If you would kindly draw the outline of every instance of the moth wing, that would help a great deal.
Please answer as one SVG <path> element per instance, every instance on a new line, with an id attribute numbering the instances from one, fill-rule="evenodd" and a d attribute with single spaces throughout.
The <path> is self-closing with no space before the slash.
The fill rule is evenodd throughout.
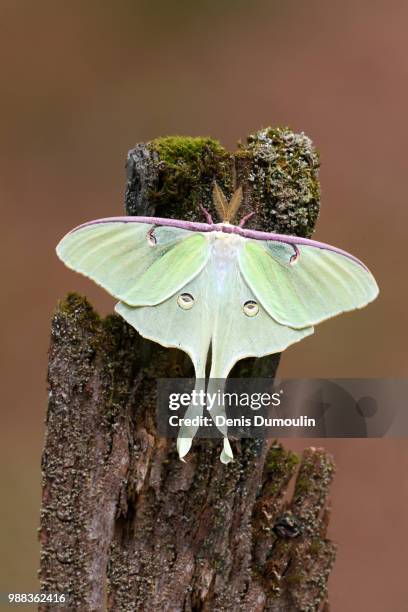
<path id="1" fill-rule="evenodd" d="M 189 355 L 194 364 L 197 376 L 205 377 L 205 365 L 212 332 L 212 323 L 208 303 L 211 298 L 209 294 L 211 290 L 208 277 L 208 272 L 206 268 L 192 280 L 187 282 L 167 299 L 154 306 L 147 306 L 133 307 L 123 302 L 117 303 L 115 310 L 144 337 L 159 343 L 165 347 L 181 349 Z M 180 306 L 180 298 L 184 293 L 192 296 L 193 304 L 191 308 L 184 308 Z"/>
<path id="2" fill-rule="evenodd" d="M 298 329 L 317 324 L 340 313 L 364 307 L 378 295 L 378 289 L 375 279 L 363 264 L 351 256 L 329 249 L 299 244 L 295 249 L 291 245 L 271 240 L 265 241 L 247 240 L 239 256 L 240 268 L 247 283 L 270 316 L 283 325 Z"/>
<path id="3" fill-rule="evenodd" d="M 57 255 L 68 267 L 89 277 L 118 299 L 130 305 L 150 305 L 159 303 L 171 296 L 181 287 L 197 275 L 204 266 L 209 256 L 208 242 L 202 234 L 183 229 L 165 226 L 156 227 L 152 224 L 133 222 L 108 221 L 84 225 L 67 234 L 57 246 Z"/>
<path id="4" fill-rule="evenodd" d="M 204 268 L 193 280 L 187 283 L 174 294 L 161 303 L 154 306 L 132 307 L 122 302 L 116 305 L 115 310 L 144 337 L 167 347 L 181 349 L 189 355 L 195 367 L 196 379 L 195 392 L 205 391 L 205 369 L 213 326 L 211 309 L 212 293 L 208 269 Z M 181 459 L 187 454 L 191 446 L 192 440 L 199 426 L 189 425 L 180 427 L 177 443 L 178 451 Z M 204 403 L 190 404 L 183 418 L 193 419 L 203 413 Z M 194 300 L 192 308 L 184 309 L 179 304 L 179 297 L 184 294 L 190 295 Z"/>
<path id="5" fill-rule="evenodd" d="M 290 345 L 313 333 L 313 327 L 296 330 L 278 323 L 269 314 L 258 301 L 254 293 L 246 282 L 239 268 L 238 261 L 235 260 L 215 291 L 214 328 L 211 341 L 212 353 L 211 369 L 207 392 L 211 396 L 217 397 L 224 388 L 225 380 L 233 366 L 240 360 L 249 357 L 259 357 L 283 351 Z M 228 431 L 221 418 L 217 422 L 217 418 L 226 416 L 224 404 L 215 401 L 210 413 L 218 428 L 224 437 L 224 448 L 220 458 L 223 463 L 229 463 L 232 459 L 232 452 L 227 437 Z M 213 278 L 216 287 L 217 281 Z M 247 307 L 252 304 L 251 310 Z M 246 311 L 251 315 L 247 316 Z"/>
<path id="6" fill-rule="evenodd" d="M 214 329 L 212 339 L 212 365 L 210 378 L 225 379 L 236 362 L 247 357 L 259 357 L 283 351 L 290 345 L 313 333 L 314 329 L 310 326 L 300 330 L 294 329 L 279 323 L 272 317 L 257 298 L 241 272 L 237 261 L 230 268 L 219 288 L 217 300 L 217 307 L 214 313 Z M 254 310 L 249 306 L 254 303 Z"/>

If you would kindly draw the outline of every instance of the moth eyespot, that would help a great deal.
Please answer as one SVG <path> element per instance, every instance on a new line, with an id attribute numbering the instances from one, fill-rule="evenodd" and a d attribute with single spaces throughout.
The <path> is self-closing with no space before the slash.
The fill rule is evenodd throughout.
<path id="1" fill-rule="evenodd" d="M 259 311 L 259 305 L 254 301 L 250 300 L 250 301 L 245 302 L 242 308 L 245 315 L 249 317 L 253 317 L 257 315 Z"/>
<path id="2" fill-rule="evenodd" d="M 153 246 L 157 244 L 157 240 L 154 234 L 155 226 L 148 231 L 146 238 L 147 238 L 148 245 Z"/>
<path id="3" fill-rule="evenodd" d="M 184 294 L 179 295 L 177 299 L 177 302 L 180 308 L 184 310 L 188 310 L 192 308 L 194 306 L 194 302 L 195 302 L 194 298 L 191 294 L 187 293 L 182 293 Z"/>

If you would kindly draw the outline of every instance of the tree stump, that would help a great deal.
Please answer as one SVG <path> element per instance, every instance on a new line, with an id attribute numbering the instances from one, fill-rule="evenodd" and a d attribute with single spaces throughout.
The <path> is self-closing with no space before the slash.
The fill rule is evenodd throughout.
<path id="1" fill-rule="evenodd" d="M 42 593 L 67 593 L 66 610 L 131 612 L 136 611 L 311 611 L 327 609 L 327 580 L 335 555 L 334 545 L 326 538 L 328 519 L 327 493 L 334 471 L 332 458 L 322 449 L 308 448 L 300 459 L 277 442 L 247 439 L 232 443 L 236 461 L 226 466 L 219 461 L 220 441 L 197 439 L 184 464 L 178 459 L 174 440 L 159 438 L 156 433 L 156 378 L 193 375 L 191 363 L 184 353 L 147 341 L 116 314 L 101 320 L 86 299 L 71 293 L 57 308 L 52 323 L 48 373 L 49 397 L 43 458 L 43 495 L 40 535 L 42 549 L 40 572 Z M 237 184 L 243 186 L 244 200 L 241 214 L 257 211 L 248 227 L 310 237 L 319 212 L 318 156 L 309 138 L 285 129 L 268 129 L 254 134 L 232 155 L 210 138 L 161 138 L 130 150 L 127 162 L 126 212 L 130 214 L 201 220 L 198 204 L 203 203 L 216 219 L 216 211 L 212 209 L 211 189 L 214 178 L 229 197 Z M 259 359 L 246 359 L 235 366 L 232 376 L 276 376 L 279 354 Z M 284 500 L 287 487 L 298 468 L 292 499 Z M 40 610 L 62 609 L 60 604 L 42 604 Z"/>

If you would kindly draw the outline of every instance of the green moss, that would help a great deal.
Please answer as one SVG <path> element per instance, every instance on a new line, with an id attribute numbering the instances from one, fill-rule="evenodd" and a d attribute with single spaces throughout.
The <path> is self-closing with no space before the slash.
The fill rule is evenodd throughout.
<path id="1" fill-rule="evenodd" d="M 155 216 L 171 216 L 173 208 L 177 210 L 177 217 L 185 219 L 197 219 L 200 215 L 198 208 L 199 203 L 204 204 L 215 216 L 215 211 L 212 206 L 212 187 L 214 178 L 227 193 L 232 189 L 230 174 L 231 159 L 229 153 L 222 147 L 218 141 L 207 137 L 187 137 L 173 136 L 152 140 L 147 146 L 158 154 L 158 185 L 149 195 L 156 209 Z"/>
<path id="2" fill-rule="evenodd" d="M 296 483 L 295 488 L 295 497 L 299 496 L 303 496 L 309 491 L 311 487 L 311 483 L 309 479 L 307 478 L 299 478 Z"/>
<path id="3" fill-rule="evenodd" d="M 267 483 L 265 486 L 264 493 L 273 497 L 278 495 L 285 483 L 289 481 L 294 472 L 299 460 L 298 456 L 289 450 L 284 449 L 282 445 L 274 441 L 267 455 L 264 468 L 264 473 L 267 478 Z"/>
<path id="4" fill-rule="evenodd" d="M 98 346 L 98 336 L 101 323 L 101 318 L 93 308 L 85 297 L 71 291 L 63 300 L 59 301 L 52 321 L 51 334 L 53 342 L 57 344 L 61 342 L 64 343 L 69 339 L 70 343 L 70 357 L 78 362 L 78 366 L 85 379 L 87 375 L 86 372 L 82 372 L 83 367 L 93 356 Z"/>
<path id="5" fill-rule="evenodd" d="M 191 137 L 169 136 L 167 137 L 161 137 L 154 140 L 150 144 L 159 154 L 160 160 L 170 165 L 179 166 L 180 164 L 193 163 L 199 163 L 202 155 L 211 151 L 215 154 L 222 155 L 226 152 L 218 141 L 207 137 Z"/>
<path id="6" fill-rule="evenodd" d="M 322 544 L 321 540 L 316 539 L 311 542 L 307 551 L 311 556 L 315 557 L 318 555 L 322 548 Z"/>
<path id="7" fill-rule="evenodd" d="M 305 449 L 302 459 L 302 463 L 295 486 L 294 499 L 304 497 L 305 494 L 309 494 L 313 491 L 316 498 L 320 499 L 319 503 L 323 503 L 327 495 L 328 489 L 333 477 L 335 469 L 334 465 L 333 458 L 320 449 Z"/>
<path id="8" fill-rule="evenodd" d="M 222 573 L 224 569 L 226 564 L 226 560 L 220 554 L 215 556 L 215 557 L 212 561 L 212 565 L 214 569 L 218 573 Z"/>
<path id="9" fill-rule="evenodd" d="M 301 574 L 293 573 L 295 574 L 290 574 L 285 577 L 285 581 L 286 583 L 291 585 L 300 584 L 303 582 L 304 578 L 305 577 Z"/>
<path id="10" fill-rule="evenodd" d="M 100 322 L 100 318 L 88 301 L 86 297 L 74 292 L 69 292 L 63 300 L 59 301 L 57 307 L 57 312 L 70 317 L 74 317 L 78 322 L 86 322 L 89 324 L 95 324 Z"/>
<path id="11" fill-rule="evenodd" d="M 299 461 L 298 455 L 289 450 L 285 450 L 282 445 L 274 442 L 268 453 L 265 464 L 265 468 L 267 472 L 271 472 L 274 474 L 286 474 L 288 471 L 292 474 Z"/>

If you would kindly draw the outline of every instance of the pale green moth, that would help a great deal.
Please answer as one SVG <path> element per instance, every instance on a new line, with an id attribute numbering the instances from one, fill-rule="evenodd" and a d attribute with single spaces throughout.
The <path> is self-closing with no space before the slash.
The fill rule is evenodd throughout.
<path id="1" fill-rule="evenodd" d="M 353 256 L 337 248 L 305 238 L 250 230 L 243 227 L 248 215 L 237 225 L 230 224 L 242 200 L 242 190 L 238 189 L 229 203 L 216 183 L 213 192 L 214 202 L 223 222 L 215 223 L 204 208 L 207 224 L 151 217 L 113 217 L 85 223 L 68 233 L 57 246 L 57 255 L 68 267 L 89 277 L 120 301 L 114 309 L 143 336 L 164 346 L 178 348 L 186 352 L 193 362 L 198 386 L 204 385 L 207 355 L 211 345 L 212 360 L 207 392 L 214 393 L 214 379 L 226 379 L 235 362 L 247 357 L 260 357 L 285 350 L 288 346 L 313 333 L 313 326 L 340 313 L 363 307 L 378 296 L 378 288 L 374 278 L 365 265 Z M 180 429 L 177 446 L 181 459 L 188 453 L 197 428 L 184 426 Z M 225 439 L 220 461 L 227 464 L 233 457 L 226 428 L 219 428 Z M 201 414 L 204 406 L 189 406 L 186 418 Z M 213 418 L 224 411 L 223 406 L 214 406 L 210 413 Z"/>

